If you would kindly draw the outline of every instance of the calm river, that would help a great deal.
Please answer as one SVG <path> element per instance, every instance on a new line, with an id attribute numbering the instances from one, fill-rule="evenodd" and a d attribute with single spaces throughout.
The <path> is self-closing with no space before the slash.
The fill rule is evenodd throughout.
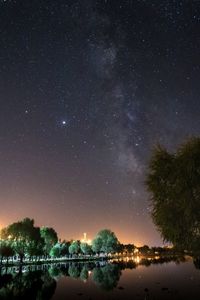
<path id="1" fill-rule="evenodd" d="M 21 300 L 23 299 L 30 300 L 35 299 L 39 300 L 48 299 L 56 300 L 77 299 L 97 300 L 108 299 L 153 299 L 200 300 L 200 260 L 184 259 L 179 259 L 167 260 L 157 258 L 152 260 L 148 259 L 130 258 L 123 261 L 118 261 L 82 263 L 64 263 L 49 265 L 44 265 L 28 267 L 24 267 L 21 272 L 16 268 L 1 269 L 0 282 L 0 299 L 17 299 Z"/>

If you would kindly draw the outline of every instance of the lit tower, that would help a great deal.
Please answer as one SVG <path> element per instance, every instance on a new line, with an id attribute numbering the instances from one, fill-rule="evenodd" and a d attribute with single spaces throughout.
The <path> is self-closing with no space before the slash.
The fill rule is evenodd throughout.
<path id="1" fill-rule="evenodd" d="M 84 237 L 83 239 L 86 243 L 87 239 L 87 233 L 84 233 L 83 235 Z"/>
<path id="2" fill-rule="evenodd" d="M 87 233 L 83 233 L 83 239 L 81 239 L 82 244 L 83 243 L 86 243 L 90 245 L 91 245 L 91 240 L 89 239 L 87 239 Z"/>

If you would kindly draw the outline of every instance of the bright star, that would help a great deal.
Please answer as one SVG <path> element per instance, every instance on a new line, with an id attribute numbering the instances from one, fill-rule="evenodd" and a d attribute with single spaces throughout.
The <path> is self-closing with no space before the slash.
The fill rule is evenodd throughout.
<path id="1" fill-rule="evenodd" d="M 66 125 L 66 121 L 64 119 L 62 122 L 62 125 Z"/>

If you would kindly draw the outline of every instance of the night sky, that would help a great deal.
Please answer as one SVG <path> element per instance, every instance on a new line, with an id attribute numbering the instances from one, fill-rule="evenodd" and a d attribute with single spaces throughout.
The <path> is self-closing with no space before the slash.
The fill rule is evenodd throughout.
<path id="1" fill-rule="evenodd" d="M 162 241 L 151 220 L 149 213 L 149 198 L 144 185 L 146 167 L 154 145 L 159 142 L 171 150 L 189 136 L 200 134 L 200 1 L 156 0 L 50 0 L 0 0 L 0 208 L 0 225 L 3 226 L 27 216 L 35 219 L 37 225 L 45 225 L 54 227 L 62 239 L 80 238 L 85 231 L 91 239 L 101 228 L 111 228 L 122 242 L 132 242 L 138 244 L 160 245 Z"/>

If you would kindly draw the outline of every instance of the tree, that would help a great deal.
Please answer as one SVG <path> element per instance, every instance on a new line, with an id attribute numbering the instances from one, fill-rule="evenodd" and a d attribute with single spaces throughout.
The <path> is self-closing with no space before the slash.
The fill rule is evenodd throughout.
<path id="1" fill-rule="evenodd" d="M 92 243 L 92 247 L 93 251 L 97 253 L 102 252 L 106 253 L 106 254 L 115 252 L 117 251 L 119 242 L 115 234 L 115 233 L 108 229 L 104 229 L 99 232 L 95 238 Z"/>
<path id="2" fill-rule="evenodd" d="M 199 249 L 200 245 L 200 162 L 200 138 L 192 138 L 180 146 L 175 153 L 169 153 L 165 148 L 158 146 L 154 149 L 152 157 L 149 165 L 146 182 L 148 190 L 151 194 L 152 216 L 154 222 L 165 241 L 171 242 L 176 246 L 182 249 L 192 250 L 190 249 Z"/>
<path id="3" fill-rule="evenodd" d="M 34 227 L 34 225 L 31 231 L 31 235 L 29 236 L 29 240 L 27 244 L 26 250 L 26 254 L 29 255 L 29 259 L 31 259 L 32 256 L 40 256 L 44 254 L 44 240 L 41 236 L 40 232 L 40 228 L 38 227 Z"/>
<path id="4" fill-rule="evenodd" d="M 138 248 L 138 249 L 141 254 L 145 254 L 144 255 L 149 253 L 150 251 L 150 249 L 148 245 L 144 245 L 144 246 Z"/>
<path id="5" fill-rule="evenodd" d="M 38 251 L 43 248 L 44 244 L 43 245 L 44 241 L 40 235 L 40 231 L 38 227 L 34 227 L 34 220 L 28 219 L 30 218 L 26 218 L 21 221 L 17 222 L 16 222 L 1 230 L 1 238 L 4 240 L 8 240 L 15 252 L 16 253 L 20 256 L 20 261 L 22 264 L 25 254 L 32 255 L 37 255 Z"/>
<path id="6" fill-rule="evenodd" d="M 9 257 L 15 256 L 14 255 L 14 251 L 10 244 L 6 243 L 7 242 L 2 242 L 0 246 L 0 253 L 1 259 L 1 263 L 2 265 L 2 260 L 5 258 L 7 258 L 7 264 L 8 262 Z"/>
<path id="7" fill-rule="evenodd" d="M 49 255 L 51 249 L 58 241 L 58 237 L 56 232 L 53 228 L 47 227 L 42 227 L 41 229 L 40 227 L 40 232 L 41 236 L 44 240 L 45 242 L 44 251 L 46 255 Z"/>
<path id="8" fill-rule="evenodd" d="M 101 237 L 96 237 L 92 242 L 92 249 L 95 253 L 99 254 L 101 251 L 102 245 L 102 241 Z"/>
<path id="9" fill-rule="evenodd" d="M 70 241 L 66 241 L 64 240 L 61 244 L 61 251 L 60 255 L 63 256 L 69 255 L 69 247 L 71 243 Z"/>
<path id="10" fill-rule="evenodd" d="M 69 253 L 73 255 L 76 254 L 78 254 L 80 250 L 80 242 L 78 241 L 73 241 L 69 247 Z"/>
<path id="11" fill-rule="evenodd" d="M 86 243 L 81 243 L 80 246 L 80 248 L 83 254 L 86 255 L 90 255 L 92 253 L 92 249 L 91 246 Z"/>
<path id="12" fill-rule="evenodd" d="M 62 244 L 58 243 L 56 244 L 51 248 L 50 253 L 49 253 L 51 257 L 56 258 L 54 257 L 59 257 L 61 253 L 61 245 Z"/>
<path id="13" fill-rule="evenodd" d="M 125 252 L 126 254 L 131 253 L 133 253 L 135 249 L 135 246 L 133 244 L 129 244 L 123 245 L 124 244 L 119 244 L 117 248 L 117 252 Z"/>

